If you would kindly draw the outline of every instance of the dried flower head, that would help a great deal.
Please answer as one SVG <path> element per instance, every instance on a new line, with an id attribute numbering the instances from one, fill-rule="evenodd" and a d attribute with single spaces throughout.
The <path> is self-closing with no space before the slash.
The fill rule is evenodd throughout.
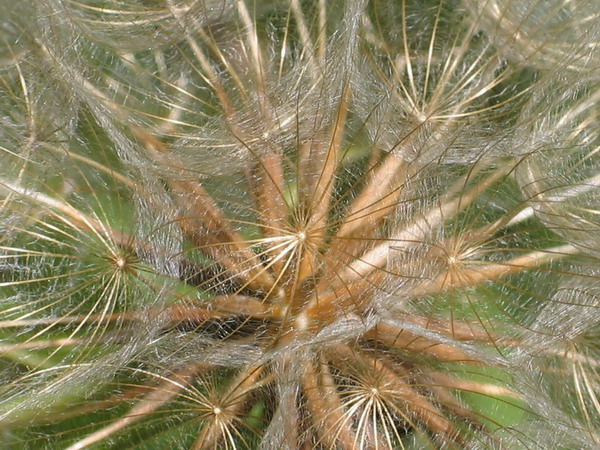
<path id="1" fill-rule="evenodd" d="M 34 0 L 23 11 L 4 0 L 0 81 L 0 229 L 1 440 L 6 448 L 385 448 L 595 448 L 600 441 L 598 303 L 599 157 L 598 17 L 593 1 L 320 1 L 166 0 L 160 2 L 108 0 Z"/>

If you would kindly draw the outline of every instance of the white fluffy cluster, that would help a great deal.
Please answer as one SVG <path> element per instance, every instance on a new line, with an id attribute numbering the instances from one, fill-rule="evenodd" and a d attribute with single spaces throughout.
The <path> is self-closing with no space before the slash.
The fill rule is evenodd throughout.
<path id="1" fill-rule="evenodd" d="M 0 0 L 0 447 L 5 448 L 332 448 L 597 448 L 600 444 L 600 130 L 600 3 L 596 0 L 312 0 L 30 0 Z"/>

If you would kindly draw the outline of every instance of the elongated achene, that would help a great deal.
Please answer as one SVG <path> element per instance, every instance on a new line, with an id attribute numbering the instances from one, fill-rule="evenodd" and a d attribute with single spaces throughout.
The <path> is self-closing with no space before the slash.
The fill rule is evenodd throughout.
<path id="1" fill-rule="evenodd" d="M 281 449 L 597 448 L 600 441 L 598 249 L 600 245 L 598 10 L 598 0 L 396 1 L 100 0 L 33 0 L 22 8 L 0 0 L 0 235 L 0 448 L 21 449 L 141 448 L 146 449 L 270 448 Z"/>

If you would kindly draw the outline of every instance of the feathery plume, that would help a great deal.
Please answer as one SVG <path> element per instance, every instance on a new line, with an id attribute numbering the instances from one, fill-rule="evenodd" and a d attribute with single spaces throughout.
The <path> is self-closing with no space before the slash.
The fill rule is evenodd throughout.
<path id="1" fill-rule="evenodd" d="M 595 448 L 599 443 L 598 262 L 598 40 L 600 25 L 595 1 L 323 1 L 166 0 L 158 2 L 109 0 L 34 0 L 22 9 L 4 0 L 0 76 L 0 353 L 2 364 L 0 396 L 0 438 L 6 448 L 365 448 Z"/>

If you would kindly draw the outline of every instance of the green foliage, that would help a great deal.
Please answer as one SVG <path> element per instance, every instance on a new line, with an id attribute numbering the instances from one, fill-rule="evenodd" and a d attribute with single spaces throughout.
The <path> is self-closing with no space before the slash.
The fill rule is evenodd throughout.
<path id="1" fill-rule="evenodd" d="M 597 448 L 600 440 L 599 362 L 600 108 L 598 0 L 255 1 L 233 0 L 33 0 L 25 3 L 0 0 L 0 303 L 0 447 L 9 449 L 400 448 Z"/>

